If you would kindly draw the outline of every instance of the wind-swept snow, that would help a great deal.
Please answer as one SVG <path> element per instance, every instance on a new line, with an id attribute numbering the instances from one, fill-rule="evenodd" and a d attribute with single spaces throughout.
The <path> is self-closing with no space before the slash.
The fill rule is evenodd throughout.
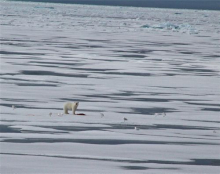
<path id="1" fill-rule="evenodd" d="M 220 36 L 219 11 L 209 11 L 160 9 L 73 5 L 1 1 L 1 94 L 0 98 L 1 112 L 0 128 L 1 132 L 1 173 L 29 173 L 134 173 L 219 173 L 220 135 L 219 121 L 220 101 L 219 80 L 220 70 L 220 54 L 219 47 Z M 76 116 L 63 114 L 63 104 L 68 101 L 72 102 L 79 101 L 79 106 L 76 113 L 85 113 L 87 116 Z"/>

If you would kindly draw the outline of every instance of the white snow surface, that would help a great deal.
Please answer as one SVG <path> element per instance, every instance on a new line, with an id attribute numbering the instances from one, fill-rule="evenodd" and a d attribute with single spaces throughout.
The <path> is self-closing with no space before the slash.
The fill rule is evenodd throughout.
<path id="1" fill-rule="evenodd" d="M 220 81 L 220 12 L 216 11 L 160 9 L 146 8 L 117 7 L 39 3 L 0 1 L 1 9 L 0 19 L 1 23 L 1 68 L 0 107 L 1 111 L 0 174 L 58 174 L 87 173 L 101 174 L 106 173 L 148 173 L 153 174 L 166 173 L 173 174 L 220 173 Z M 61 115 L 63 106 L 66 101 L 79 101 L 78 113 L 85 113 L 87 116 L 71 115 Z"/>

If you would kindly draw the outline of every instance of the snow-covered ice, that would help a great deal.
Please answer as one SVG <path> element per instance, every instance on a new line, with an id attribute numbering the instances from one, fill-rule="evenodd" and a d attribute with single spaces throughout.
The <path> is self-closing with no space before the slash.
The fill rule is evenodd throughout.
<path id="1" fill-rule="evenodd" d="M 1 119 L 0 125 L 1 135 L 1 173 L 20 174 L 61 173 L 65 174 L 80 173 L 172 173 L 219 173 L 220 159 L 220 89 L 220 25 L 219 21 L 220 11 L 209 11 L 164 9 L 98 6 L 1 1 L 1 13 L 0 17 L 1 25 L 1 92 L 0 97 Z M 61 115 L 63 106 L 66 101 L 79 101 L 78 113 L 85 113 L 86 116 Z"/>

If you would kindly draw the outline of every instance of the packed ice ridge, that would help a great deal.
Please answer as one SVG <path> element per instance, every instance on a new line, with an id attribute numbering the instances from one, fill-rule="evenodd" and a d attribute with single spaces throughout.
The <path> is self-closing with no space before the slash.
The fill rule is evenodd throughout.
<path id="1" fill-rule="evenodd" d="M 186 23 L 187 24 L 177 24 L 169 22 L 164 22 L 162 23 L 150 25 L 148 24 L 142 26 L 142 28 L 152 29 L 165 30 L 171 30 L 169 31 L 179 32 L 191 34 L 198 34 L 199 32 L 192 26 Z"/>

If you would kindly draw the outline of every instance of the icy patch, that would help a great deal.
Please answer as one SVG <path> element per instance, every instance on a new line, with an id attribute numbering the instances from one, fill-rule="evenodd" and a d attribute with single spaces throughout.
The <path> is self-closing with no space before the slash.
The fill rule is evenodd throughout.
<path id="1" fill-rule="evenodd" d="M 191 34 L 198 34 L 199 32 L 192 26 L 188 24 L 174 24 L 169 22 L 166 22 L 162 23 L 153 25 L 149 25 L 147 24 L 142 26 L 142 28 L 154 29 L 163 30 L 169 30 L 175 32 L 179 32 Z"/>

